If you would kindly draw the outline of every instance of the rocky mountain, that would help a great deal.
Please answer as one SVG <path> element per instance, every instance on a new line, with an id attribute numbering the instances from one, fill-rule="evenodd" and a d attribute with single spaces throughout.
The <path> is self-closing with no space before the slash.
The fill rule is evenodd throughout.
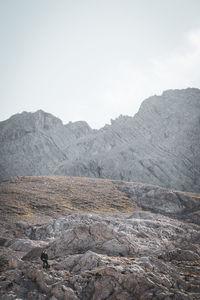
<path id="1" fill-rule="evenodd" d="M 37 177 L 15 177 L 0 183 L 0 197 L 1 205 L 0 224 L 1 228 L 0 241 L 0 299 L 5 300 L 15 299 L 22 300 L 149 300 L 195 300 L 200 299 L 200 227 L 200 194 L 195 194 L 170 190 L 156 186 L 138 183 L 89 178 L 56 176 L 48 177 L 41 176 Z M 43 269 L 40 256 L 43 249 L 47 249 L 49 257 L 50 269 Z"/>
<path id="2" fill-rule="evenodd" d="M 65 148 L 74 143 L 78 139 L 88 134 L 93 131 L 86 122 L 80 122 L 70 123 L 66 125 L 63 125 L 62 121 L 52 115 L 41 110 L 34 113 L 29 113 L 25 112 L 13 116 L 9 119 L 0 123 L 0 141 L 1 145 L 0 150 L 0 178 L 4 178 L 19 175 L 40 175 L 53 174 L 55 168 L 60 162 L 68 158 L 65 152 Z"/>
<path id="3" fill-rule="evenodd" d="M 183 90 L 167 91 L 160 96 L 154 96 L 148 99 L 143 102 L 138 113 L 133 117 L 128 117 L 122 116 L 112 122 L 111 126 L 106 126 L 93 136 L 85 137 L 84 140 L 77 142 L 77 146 L 69 146 L 67 151 L 74 153 L 79 148 L 79 152 L 74 159 L 65 161 L 60 164 L 55 173 L 68 175 L 110 178 L 154 184 L 170 188 L 176 188 L 180 190 L 196 191 L 200 191 L 200 90 L 192 89 Z"/>
<path id="4" fill-rule="evenodd" d="M 154 96 L 147 99 L 143 102 L 137 114 L 133 117 L 121 116 L 108 125 L 99 130 L 93 130 L 84 122 L 77 122 L 64 125 L 60 120 L 49 114 L 39 111 L 35 113 L 24 113 L 13 116 L 8 120 L 0 123 L 0 139 L 1 143 L 0 156 L 0 177 L 4 178 L 15 175 L 64 175 L 106 178 L 147 183 L 180 190 L 199 192 L 200 188 L 200 89 L 189 88 L 184 90 L 167 90 L 160 96 Z"/>

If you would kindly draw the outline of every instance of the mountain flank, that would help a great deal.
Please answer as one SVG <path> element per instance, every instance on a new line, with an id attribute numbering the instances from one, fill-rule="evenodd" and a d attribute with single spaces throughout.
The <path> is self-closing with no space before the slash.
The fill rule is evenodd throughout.
<path id="1" fill-rule="evenodd" d="M 182 90 L 167 90 L 160 96 L 152 96 L 143 102 L 138 112 L 134 117 L 122 116 L 112 121 L 111 125 L 107 125 L 99 130 L 92 130 L 87 123 L 83 121 L 63 125 L 62 121 L 52 115 L 40 110 L 35 113 L 25 113 L 14 115 L 9 119 L 0 123 L 0 178 L 5 179 L 14 176 L 62 175 L 83 177 L 104 178 L 138 182 L 162 186 L 162 187 L 192 192 L 200 192 L 200 89 L 189 88 Z"/>
<path id="2" fill-rule="evenodd" d="M 5 300 L 11 299 L 32 300 L 148 300 L 196 300 L 200 298 L 200 229 L 199 217 L 200 211 L 200 194 L 180 192 L 146 184 L 93 178 L 56 176 L 25 176 L 13 178 L 0 182 L 0 195 L 1 207 L 0 222 L 1 226 L 0 243 L 0 299 Z M 50 269 L 43 269 L 40 256 L 43 249 L 47 249 L 49 257 Z"/>

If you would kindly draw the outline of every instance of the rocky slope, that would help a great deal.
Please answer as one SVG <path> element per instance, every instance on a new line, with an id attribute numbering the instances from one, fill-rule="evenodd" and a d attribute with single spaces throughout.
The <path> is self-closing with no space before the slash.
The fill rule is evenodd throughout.
<path id="1" fill-rule="evenodd" d="M 170 90 L 165 92 L 160 96 L 153 96 L 143 102 L 138 113 L 133 117 L 121 116 L 100 130 L 93 130 L 84 122 L 70 123 L 64 126 L 61 121 L 49 114 L 39 111 L 33 114 L 25 113 L 14 116 L 8 120 L 0 123 L 0 139 L 1 143 L 0 154 L 0 179 L 15 175 L 64 175 L 109 178 L 119 180 L 125 180 L 153 184 L 185 191 L 200 192 L 200 89 L 186 89 L 184 90 Z"/>
<path id="2" fill-rule="evenodd" d="M 0 245 L 0 299 L 5 300 L 15 299 L 28 300 L 104 300 L 163 300 L 196 300 L 200 298 L 200 233 L 199 229 L 200 195 L 175 191 L 154 186 L 128 182 L 72 177 L 55 177 L 16 177 L 0 183 L 1 212 L 0 217 L 1 230 Z M 45 247 L 48 251 L 51 267 L 47 270 L 43 269 L 39 256 Z"/>

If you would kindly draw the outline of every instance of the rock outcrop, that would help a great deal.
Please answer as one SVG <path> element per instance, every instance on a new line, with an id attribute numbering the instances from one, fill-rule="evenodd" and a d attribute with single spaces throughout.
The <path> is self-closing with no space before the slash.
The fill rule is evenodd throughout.
<path id="1" fill-rule="evenodd" d="M 200 234 L 199 213 L 200 195 L 175 191 L 150 185 L 100 179 L 69 177 L 53 177 L 18 177 L 0 183 L 0 197 L 1 205 L 0 224 L 1 228 L 0 241 L 0 299 L 5 300 L 15 299 L 28 300 L 122 300 L 200 300 Z M 43 269 L 40 256 L 43 249 L 47 249 L 49 257 L 50 269 Z"/>
<path id="2" fill-rule="evenodd" d="M 63 125 L 61 121 L 49 114 L 39 111 L 35 113 L 24 113 L 13 116 L 8 120 L 0 123 L 0 140 L 1 144 L 0 155 L 0 178 L 4 178 L 17 175 L 64 175 L 115 179 L 153 184 L 168 188 L 175 188 L 179 190 L 200 192 L 200 90 L 190 88 L 183 90 L 170 90 L 165 92 L 160 96 L 154 96 L 147 99 L 143 102 L 137 114 L 133 117 L 121 116 L 99 130 L 93 130 L 84 122 L 77 122 Z"/>
<path id="3" fill-rule="evenodd" d="M 32 249 L 27 252 L 25 240 L 21 240 L 21 247 L 15 250 L 8 244 L 1 248 L 0 262 L 4 267 L 0 277 L 0 283 L 1 287 L 0 296 L 2 300 L 13 299 L 31 300 L 44 299 L 99 300 L 107 299 L 112 300 L 137 300 L 146 299 L 153 300 L 166 299 L 177 300 L 181 299 L 196 300 L 200 297 L 199 261 L 200 257 L 199 238 L 199 228 L 191 224 L 188 224 L 159 215 L 157 216 L 148 212 L 139 214 L 129 213 L 120 215 L 92 214 L 87 214 L 72 216 L 67 216 L 61 219 L 53 220 L 50 224 L 40 225 L 46 233 L 46 238 L 43 242 L 48 252 L 51 266 L 49 270 L 42 269 L 40 258 L 41 251 L 44 247 L 36 247 L 32 244 Z M 52 226 L 54 222 L 68 224 L 68 229 L 59 231 L 59 236 L 52 230 L 50 239 L 47 227 Z M 193 240 L 193 234 L 198 235 L 198 243 Z M 31 241 L 28 235 L 26 241 Z M 39 245 L 42 240 L 37 240 Z M 74 217 L 74 223 L 70 222 Z"/>

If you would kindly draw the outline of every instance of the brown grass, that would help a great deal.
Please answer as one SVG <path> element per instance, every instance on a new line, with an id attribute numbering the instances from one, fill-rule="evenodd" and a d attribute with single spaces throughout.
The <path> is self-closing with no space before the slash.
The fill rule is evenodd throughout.
<path id="1" fill-rule="evenodd" d="M 0 212 L 2 216 L 20 216 L 26 218 L 32 218 L 38 215 L 46 215 L 56 217 L 56 216 L 76 212 L 94 212 L 98 213 L 103 212 L 131 212 L 138 209 L 136 204 L 124 193 L 118 190 L 115 184 L 113 184 L 111 180 L 73 177 L 55 176 L 48 177 L 42 176 L 28 176 L 24 177 L 19 177 L 15 179 L 6 181 L 0 183 L 0 199 L 1 203 Z"/>

